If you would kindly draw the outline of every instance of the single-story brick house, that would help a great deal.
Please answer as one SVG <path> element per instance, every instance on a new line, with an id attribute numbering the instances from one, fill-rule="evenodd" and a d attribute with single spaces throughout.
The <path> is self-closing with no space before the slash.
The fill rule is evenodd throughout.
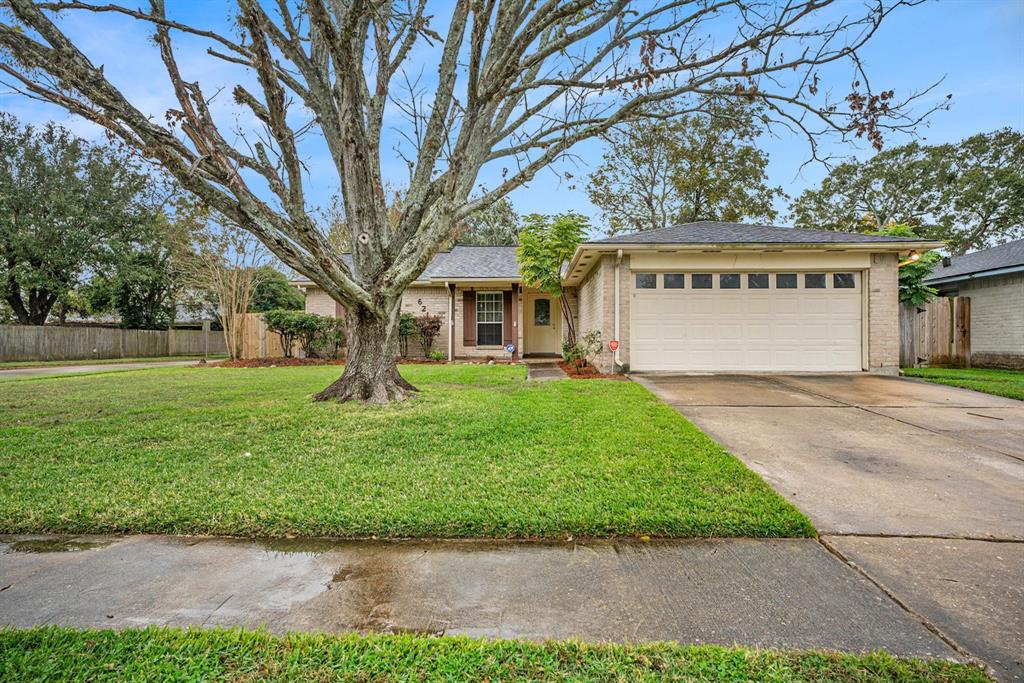
<path id="1" fill-rule="evenodd" d="M 940 247 L 942 243 L 917 239 L 705 221 L 582 243 L 565 270 L 566 294 L 579 333 L 600 329 L 604 350 L 595 362 L 602 371 L 866 371 L 888 373 L 898 372 L 898 262 L 909 253 Z M 457 246 L 438 255 L 404 296 L 402 311 L 439 314 L 449 325 L 436 346 L 453 358 L 559 354 L 564 330 L 560 305 L 547 294 L 522 284 L 513 247 Z M 294 282 L 306 291 L 306 310 L 328 315 L 341 314 L 340 307 L 310 281 Z M 610 340 L 620 341 L 615 353 L 607 347 Z M 515 344 L 514 354 L 504 352 L 507 343 Z"/>
<path id="2" fill-rule="evenodd" d="M 945 258 L 924 283 L 936 288 L 941 296 L 965 296 L 970 298 L 971 365 L 982 367 L 995 367 L 1024 369 L 1024 239 L 961 256 Z"/>

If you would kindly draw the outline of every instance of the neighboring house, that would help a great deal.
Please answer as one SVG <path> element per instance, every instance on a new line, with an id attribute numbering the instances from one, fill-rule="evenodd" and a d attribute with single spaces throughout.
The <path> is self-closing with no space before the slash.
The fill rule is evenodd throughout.
<path id="1" fill-rule="evenodd" d="M 605 349 L 595 362 L 602 371 L 847 371 L 898 372 L 898 262 L 910 252 L 938 248 L 942 243 L 917 239 L 705 221 L 580 244 L 566 270 L 566 295 L 580 334 L 599 329 Z M 557 299 L 522 284 L 513 247 L 457 246 L 438 255 L 403 297 L 402 311 L 440 314 L 449 326 L 437 345 L 452 358 L 559 354 L 565 329 Z M 310 281 L 294 282 L 306 290 L 306 310 L 328 315 L 341 315 L 341 308 Z M 607 343 L 618 339 L 618 352 L 611 352 Z M 515 354 L 506 354 L 503 345 L 515 344 Z"/>
<path id="2" fill-rule="evenodd" d="M 964 296 L 970 298 L 971 365 L 981 367 L 996 367 L 1024 369 L 1024 238 L 999 246 L 956 257 L 946 257 L 924 283 L 938 290 L 941 296 Z"/>

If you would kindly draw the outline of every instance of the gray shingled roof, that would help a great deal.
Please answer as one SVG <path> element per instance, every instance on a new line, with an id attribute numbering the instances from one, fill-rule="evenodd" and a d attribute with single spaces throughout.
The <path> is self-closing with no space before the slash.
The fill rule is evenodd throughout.
<path id="1" fill-rule="evenodd" d="M 791 244 L 877 243 L 920 242 L 922 239 L 817 230 L 810 230 L 773 226 L 733 223 L 714 221 L 699 221 L 661 229 L 616 236 L 592 242 L 598 244 L 719 244 L 768 243 Z"/>
<path id="2" fill-rule="evenodd" d="M 426 269 L 421 279 L 454 279 L 483 278 L 516 279 L 520 277 L 516 256 L 516 246 L 471 246 L 455 245 L 451 251 L 438 253 Z"/>
<path id="3" fill-rule="evenodd" d="M 952 258 L 950 266 L 944 266 L 940 263 L 925 282 L 931 282 L 1007 268 L 1018 267 L 1024 267 L 1024 238 L 995 247 Z"/>
<path id="4" fill-rule="evenodd" d="M 447 252 L 438 252 L 421 275 L 417 278 L 416 282 L 427 282 L 431 280 L 456 279 L 511 279 L 515 280 L 520 278 L 516 256 L 516 246 L 471 246 L 457 245 Z M 344 253 L 342 258 L 348 267 L 352 268 L 352 254 Z M 305 278 L 295 282 L 306 282 Z"/>

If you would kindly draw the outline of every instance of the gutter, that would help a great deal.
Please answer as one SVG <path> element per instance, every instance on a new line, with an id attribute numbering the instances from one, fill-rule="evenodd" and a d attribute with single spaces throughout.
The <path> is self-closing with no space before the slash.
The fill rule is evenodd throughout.
<path id="1" fill-rule="evenodd" d="M 620 354 L 621 343 L 620 336 L 620 277 L 621 263 L 623 255 L 623 250 L 618 248 L 616 256 L 614 284 L 614 339 L 619 341 L 619 345 L 613 353 L 613 365 L 616 367 L 621 367 Z"/>
<path id="2" fill-rule="evenodd" d="M 448 281 L 444 281 L 444 285 L 446 290 L 448 302 L 448 314 L 447 318 L 448 322 L 448 361 L 451 362 L 454 360 L 454 331 L 455 327 L 453 313 L 455 293 L 456 288 L 450 285 Z"/>
<path id="3" fill-rule="evenodd" d="M 1020 272 L 1024 272 L 1024 264 L 1020 265 L 1010 266 L 986 271 L 942 277 L 925 280 L 924 284 L 928 286 L 966 281 L 1007 274 L 1011 274 Z"/>

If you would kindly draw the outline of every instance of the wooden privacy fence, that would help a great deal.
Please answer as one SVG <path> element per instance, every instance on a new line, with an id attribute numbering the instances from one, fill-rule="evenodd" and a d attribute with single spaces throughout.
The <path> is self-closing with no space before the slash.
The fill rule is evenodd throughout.
<path id="1" fill-rule="evenodd" d="M 279 334 L 268 329 L 261 313 L 247 313 L 243 321 L 242 332 L 241 358 L 248 359 L 274 357 L 280 357 L 284 355 L 282 342 Z"/>
<path id="2" fill-rule="evenodd" d="M 204 355 L 208 333 L 209 353 L 215 355 L 227 353 L 222 333 L 216 330 L 205 333 L 201 330 L 140 330 L 100 327 L 80 327 L 0 325 L 0 361 L 41 361 L 152 357 L 186 355 Z"/>
<path id="3" fill-rule="evenodd" d="M 970 297 L 940 297 L 920 306 L 902 303 L 900 311 L 900 367 L 911 367 L 947 365 L 969 367 L 971 363 L 970 314 Z"/>

